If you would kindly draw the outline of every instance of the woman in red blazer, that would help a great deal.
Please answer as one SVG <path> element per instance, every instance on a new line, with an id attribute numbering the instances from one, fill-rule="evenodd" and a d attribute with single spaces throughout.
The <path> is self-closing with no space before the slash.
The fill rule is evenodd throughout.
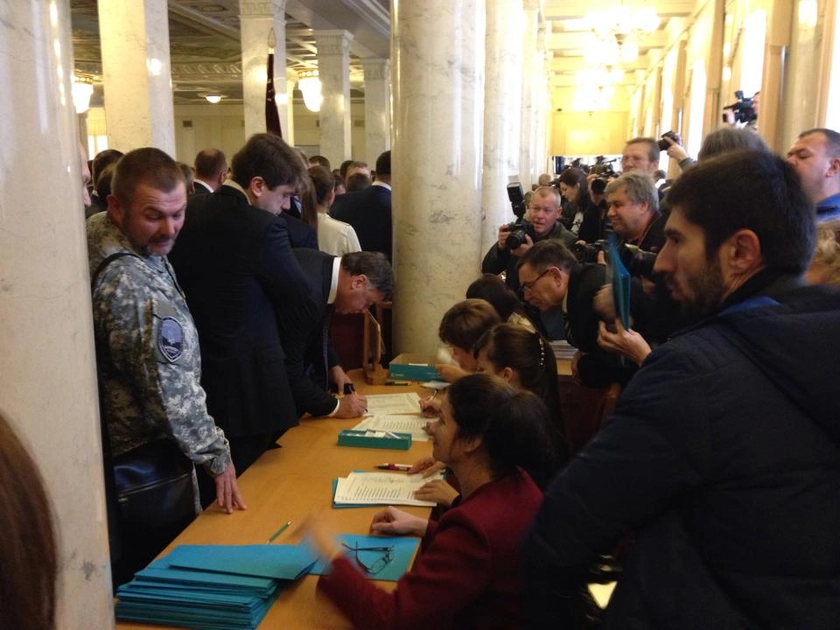
<path id="1" fill-rule="evenodd" d="M 384 628 L 439 630 L 446 628 L 515 628 L 524 626 L 523 580 L 519 548 L 523 537 L 540 507 L 543 495 L 537 483 L 544 484 L 555 469 L 554 454 L 548 428 L 549 420 L 545 405 L 534 393 L 517 391 L 497 377 L 479 374 L 462 378 L 450 387 L 439 419 L 432 423 L 433 456 L 453 469 L 461 484 L 461 496 L 437 523 L 389 507 L 374 516 L 370 531 L 387 535 L 409 534 L 423 537 L 423 550 L 412 570 L 402 577 L 393 593 L 382 591 L 357 569 L 351 557 L 345 556 L 330 534 L 314 522 L 310 524 L 310 537 L 322 556 L 332 561 L 331 573 L 320 578 L 319 589 L 339 607 L 357 628 L 369 630 Z"/>

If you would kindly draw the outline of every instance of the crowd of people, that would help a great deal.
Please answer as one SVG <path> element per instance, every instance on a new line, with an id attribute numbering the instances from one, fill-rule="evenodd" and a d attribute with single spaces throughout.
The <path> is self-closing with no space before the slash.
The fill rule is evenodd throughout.
<path id="1" fill-rule="evenodd" d="M 451 384 L 444 396 L 423 401 L 434 454 L 410 472 L 448 471 L 447 481 L 430 481 L 417 495 L 442 505 L 441 517 L 426 521 L 389 507 L 373 518 L 373 533 L 422 536 L 423 552 L 392 594 L 380 590 L 348 559 L 322 524 L 309 523 L 312 543 L 333 568 L 318 584 L 357 627 L 577 627 L 580 592 L 599 556 L 614 553 L 623 570 L 603 623 L 612 627 L 791 627 L 828 628 L 840 615 L 840 547 L 834 532 L 840 521 L 840 436 L 827 387 L 840 374 L 834 343 L 840 324 L 840 293 L 828 285 L 837 281 L 840 220 L 840 134 L 824 128 L 802 132 L 785 159 L 772 154 L 753 130 L 726 128 L 707 136 L 696 162 L 683 155 L 679 177 L 657 189 L 660 143 L 652 138 L 631 138 L 623 152 L 621 174 L 608 179 L 572 166 L 530 191 L 522 220 L 501 227 L 463 301 L 453 305 L 440 321 L 439 336 L 450 358 L 436 367 Z M 157 524 L 128 519 L 119 475 L 110 479 L 115 582 L 123 581 L 155 555 L 201 508 L 214 502 L 226 512 L 247 508 L 235 479 L 304 414 L 350 418 L 362 415 L 367 400 L 354 391 L 327 332 L 332 312 L 359 313 L 390 297 L 393 286 L 389 151 L 379 157 L 373 172 L 363 162 L 347 161 L 335 173 L 322 155 L 307 159 L 274 135 L 256 134 L 228 162 L 222 152 L 209 148 L 195 157 L 192 188 L 177 161 L 151 147 L 96 157 L 92 166 L 93 192 L 87 223 L 106 473 L 147 449 L 162 461 L 166 444 L 190 467 L 187 517 Z M 551 342 L 560 338 L 577 348 L 572 373 L 586 388 L 617 384 L 623 389 L 614 413 L 579 453 L 570 448 Z M 622 319 L 612 285 L 614 253 L 631 275 L 629 319 Z M 669 138 L 668 155 L 686 152 Z"/>

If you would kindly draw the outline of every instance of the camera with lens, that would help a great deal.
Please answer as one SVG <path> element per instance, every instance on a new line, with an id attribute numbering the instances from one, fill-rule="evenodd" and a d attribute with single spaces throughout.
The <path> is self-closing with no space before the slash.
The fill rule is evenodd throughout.
<path id="1" fill-rule="evenodd" d="M 653 276 L 657 253 L 642 250 L 634 245 L 622 244 L 619 249 L 619 257 L 632 277 L 645 277 L 649 278 Z"/>
<path id="2" fill-rule="evenodd" d="M 728 122 L 726 111 L 731 111 L 736 122 L 743 123 L 747 123 L 757 119 L 753 104 L 753 99 L 744 97 L 744 92 L 740 90 L 735 92 L 735 95 L 738 100 L 734 103 L 723 108 L 723 122 Z"/>
<path id="3" fill-rule="evenodd" d="M 679 144 L 679 139 L 674 131 L 669 131 L 663 134 L 658 142 L 658 146 L 660 151 L 667 151 L 671 145 L 663 138 L 669 138 L 675 143 Z"/>
<path id="4" fill-rule="evenodd" d="M 518 218 L 516 220 L 505 227 L 510 231 L 505 244 L 505 249 L 509 251 L 516 249 L 526 243 L 526 235 L 533 239 L 535 235 L 531 224 L 524 219 L 526 209 L 522 187 L 520 183 L 513 183 L 507 185 L 507 191 L 514 215 Z"/>
<path id="5" fill-rule="evenodd" d="M 570 246 L 570 249 L 580 263 L 593 263 L 597 262 L 599 252 L 606 251 L 606 240 L 602 239 L 590 243 L 578 242 Z"/>
<path id="6" fill-rule="evenodd" d="M 613 164 L 618 158 L 615 158 L 608 160 L 602 154 L 596 157 L 595 164 L 590 167 L 590 173 L 598 175 L 600 177 L 607 178 L 616 176 L 616 172 L 614 171 Z"/>

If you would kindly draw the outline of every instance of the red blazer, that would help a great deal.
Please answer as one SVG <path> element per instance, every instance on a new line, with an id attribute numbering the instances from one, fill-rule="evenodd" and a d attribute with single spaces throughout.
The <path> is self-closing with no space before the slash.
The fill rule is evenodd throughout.
<path id="1" fill-rule="evenodd" d="M 447 511 L 438 523 L 430 521 L 424 542 L 426 548 L 411 570 L 402 577 L 393 593 L 381 591 L 344 556 L 334 559 L 331 573 L 320 578 L 318 587 L 343 611 L 356 627 L 371 630 L 386 628 L 441 630 L 445 628 L 500 628 L 510 629 L 524 626 L 523 581 L 520 545 L 542 502 L 542 492 L 524 471 L 519 471 L 484 485 L 461 503 Z"/>

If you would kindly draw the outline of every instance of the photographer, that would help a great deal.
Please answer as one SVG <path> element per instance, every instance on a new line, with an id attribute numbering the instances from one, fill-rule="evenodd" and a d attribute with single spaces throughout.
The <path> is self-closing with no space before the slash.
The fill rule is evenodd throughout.
<path id="1" fill-rule="evenodd" d="M 741 128 L 747 128 L 757 133 L 757 121 L 759 109 L 760 97 L 760 92 L 756 92 L 752 98 L 745 98 L 743 91 L 740 90 L 735 92 L 736 102 L 723 108 L 723 122 L 731 126 Z"/>
<path id="2" fill-rule="evenodd" d="M 516 267 L 519 259 L 537 242 L 548 239 L 558 239 L 569 247 L 577 238 L 560 223 L 561 210 L 559 194 L 553 187 L 543 186 L 533 192 L 527 211 L 528 220 L 520 218 L 514 223 L 500 226 L 497 243 L 490 248 L 483 260 L 481 269 L 482 273 L 498 274 L 506 271 L 506 283 L 513 291 L 518 291 L 519 283 Z M 514 211 L 518 217 L 524 217 L 525 211 L 514 206 Z"/>
<path id="3" fill-rule="evenodd" d="M 638 172 L 628 172 L 608 184 L 605 191 L 608 207 L 608 217 L 614 231 L 619 238 L 619 246 L 632 245 L 645 252 L 657 253 L 664 243 L 664 232 L 665 218 L 659 213 L 659 197 L 653 180 L 648 176 Z M 632 274 L 637 276 L 652 275 L 649 273 L 635 273 L 628 267 Z"/>

